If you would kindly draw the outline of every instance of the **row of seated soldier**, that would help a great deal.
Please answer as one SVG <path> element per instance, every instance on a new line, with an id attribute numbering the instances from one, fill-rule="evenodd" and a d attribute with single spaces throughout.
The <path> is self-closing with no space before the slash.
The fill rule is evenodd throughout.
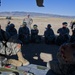
<path id="1" fill-rule="evenodd" d="M 54 43 L 58 45 L 61 45 L 65 43 L 74 43 L 75 41 L 75 22 L 72 22 L 70 25 L 72 31 L 72 35 L 69 34 L 70 32 L 69 28 L 67 27 L 68 23 L 67 22 L 63 22 L 62 25 L 62 27 L 57 30 L 57 33 L 60 35 L 56 36 L 55 34 L 53 30 L 54 29 L 52 29 L 50 24 L 48 24 L 47 29 L 44 33 L 45 39 L 45 41 L 48 45 L 50 43 Z"/>
<path id="2" fill-rule="evenodd" d="M 67 22 L 63 22 L 62 25 L 62 27 L 57 30 L 57 33 L 60 35 L 56 36 L 52 28 L 51 24 L 48 24 L 46 30 L 44 32 L 44 40 L 46 44 L 55 44 L 60 45 L 64 43 L 75 42 L 75 27 L 74 29 L 75 23 L 72 23 L 71 30 L 72 28 L 72 34 L 70 37 L 69 33 L 70 31 L 68 27 L 67 28 L 68 23 Z M 14 24 L 12 22 L 11 24 L 9 20 L 7 27 L 6 25 L 6 31 L 11 39 L 12 35 L 13 36 L 18 34 L 18 37 L 20 41 L 24 44 L 32 42 L 35 43 L 41 43 L 42 39 L 43 38 L 39 35 L 38 34 L 39 32 L 38 27 L 35 23 L 35 25 L 33 25 L 33 29 L 31 29 L 31 36 L 30 33 L 28 26 L 27 28 L 27 23 L 25 22 L 24 21 L 22 25 L 19 29 L 17 34 L 17 31 Z"/>

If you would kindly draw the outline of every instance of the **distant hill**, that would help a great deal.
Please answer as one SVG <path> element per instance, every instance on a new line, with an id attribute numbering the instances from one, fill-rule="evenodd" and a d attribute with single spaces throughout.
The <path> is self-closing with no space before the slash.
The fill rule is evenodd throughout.
<path id="1" fill-rule="evenodd" d="M 68 18 L 75 18 L 75 16 L 67 16 L 61 15 L 49 14 L 40 13 L 30 12 L 20 12 L 16 11 L 18 12 L 0 12 L 0 16 L 27 16 L 25 15 L 29 14 L 34 17 L 38 17 L 36 16 L 41 17 L 55 17 Z"/>

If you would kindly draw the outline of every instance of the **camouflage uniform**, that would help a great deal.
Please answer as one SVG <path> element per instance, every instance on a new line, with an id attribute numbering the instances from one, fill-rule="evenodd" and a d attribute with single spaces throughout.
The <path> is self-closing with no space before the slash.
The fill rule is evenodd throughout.
<path id="1" fill-rule="evenodd" d="M 73 31 L 72 29 L 72 34 L 70 40 L 71 43 L 75 42 L 75 28 Z"/>
<path id="2" fill-rule="evenodd" d="M 74 21 L 71 25 L 72 35 L 70 41 L 71 42 L 75 42 L 75 23 Z"/>
<path id="3" fill-rule="evenodd" d="M 41 40 L 39 35 L 38 34 L 39 30 L 38 29 L 34 30 L 36 29 L 32 29 L 31 32 L 31 40 L 32 42 L 36 42 L 36 43 L 41 41 L 39 40 Z"/>
<path id="4" fill-rule="evenodd" d="M 33 23 L 33 19 L 29 17 L 30 18 L 26 18 L 22 21 L 27 23 L 27 27 L 29 28 L 29 31 L 31 31 L 31 24 Z"/>
<path id="5" fill-rule="evenodd" d="M 7 33 L 8 32 L 10 28 L 10 25 L 7 25 L 6 28 Z"/>
<path id="6" fill-rule="evenodd" d="M 75 21 L 74 21 L 70 23 L 70 26 L 73 31 L 75 28 Z"/>
<path id="7" fill-rule="evenodd" d="M 6 28 L 6 31 L 8 31 L 10 26 L 11 22 L 8 20 Z"/>
<path id="8" fill-rule="evenodd" d="M 8 39 L 6 39 L 7 37 L 5 35 L 6 32 L 1 29 L 0 30 L 0 36 L 2 39 L 0 41 L 0 55 L 3 56 L 3 55 L 6 56 L 17 55 L 18 56 L 18 60 L 12 59 L 8 59 L 6 62 L 6 64 L 11 64 L 15 66 L 28 65 L 30 63 L 25 59 L 24 58 L 21 51 L 21 46 L 20 42 L 18 38 L 18 35 L 15 35 Z M 3 31 L 4 33 L 5 34 L 2 33 Z M 1 58 L 2 58 L 2 57 L 1 56 Z"/>
<path id="9" fill-rule="evenodd" d="M 9 33 L 10 37 L 16 35 L 17 35 L 17 31 L 14 27 L 16 26 L 13 24 L 11 24 L 7 26 L 6 31 L 7 32 Z"/>
<path id="10" fill-rule="evenodd" d="M 70 37 L 69 34 L 69 29 L 66 27 L 67 28 L 63 27 L 61 28 L 59 28 L 57 32 L 58 34 L 59 32 L 59 35 L 56 40 L 56 42 L 58 45 L 62 45 L 61 44 L 69 42 Z"/>
<path id="11" fill-rule="evenodd" d="M 44 31 L 45 41 L 47 43 L 54 43 L 55 41 L 55 35 L 53 30 L 51 29 L 53 28 L 47 28 L 45 32 Z"/>
<path id="12" fill-rule="evenodd" d="M 13 37 L 8 40 L 8 41 L 3 43 L 1 40 L 0 45 L 0 54 L 6 55 L 10 56 L 8 55 L 12 56 L 10 55 L 16 55 L 18 51 L 21 51 L 21 48 L 17 48 L 17 46 L 19 42 L 18 38 L 16 37 L 18 36 L 13 36 Z M 15 38 L 15 39 L 14 40 L 14 38 Z"/>
<path id="13" fill-rule="evenodd" d="M 11 64 L 15 66 L 22 66 L 22 65 L 25 66 L 29 64 L 29 62 L 23 56 L 21 51 L 21 44 L 19 44 L 19 40 L 17 39 L 17 36 L 14 37 L 14 36 L 11 39 L 10 38 L 8 42 L 3 44 L 2 42 L 0 42 L 0 54 L 1 54 L 1 57 L 3 55 L 3 56 L 11 56 L 11 55 L 17 55 L 18 58 L 18 60 L 15 59 L 11 59 L 11 58 L 10 59 L 8 58 L 8 59 L 5 64 Z M 15 39 L 14 39 L 15 38 Z M 3 64 L 4 64 L 4 63 Z"/>
<path id="14" fill-rule="evenodd" d="M 29 36 L 30 34 L 29 29 L 26 25 L 25 27 L 20 27 L 19 30 L 19 39 L 24 43 L 28 42 L 30 38 Z"/>

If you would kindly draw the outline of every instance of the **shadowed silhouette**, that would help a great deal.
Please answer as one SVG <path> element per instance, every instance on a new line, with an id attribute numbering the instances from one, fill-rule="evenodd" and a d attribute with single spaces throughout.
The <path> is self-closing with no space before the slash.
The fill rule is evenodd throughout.
<path id="1" fill-rule="evenodd" d="M 44 7 L 43 2 L 45 1 L 43 0 L 36 0 L 37 6 L 42 7 Z"/>

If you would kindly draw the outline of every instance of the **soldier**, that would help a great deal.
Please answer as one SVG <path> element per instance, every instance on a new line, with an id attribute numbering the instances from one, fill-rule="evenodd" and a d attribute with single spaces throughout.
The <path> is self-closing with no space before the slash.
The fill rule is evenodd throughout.
<path id="1" fill-rule="evenodd" d="M 10 35 L 11 36 L 17 35 L 17 31 L 14 24 L 12 23 L 11 23 L 8 30 L 7 31 Z"/>
<path id="2" fill-rule="evenodd" d="M 50 43 L 54 43 L 55 41 L 55 35 L 53 29 L 52 29 L 50 24 L 48 24 L 47 27 L 46 31 L 44 33 L 45 39 L 45 43 L 50 44 Z"/>
<path id="3" fill-rule="evenodd" d="M 72 22 L 71 25 L 72 35 L 70 39 L 70 42 L 75 42 L 75 22 Z"/>
<path id="4" fill-rule="evenodd" d="M 31 32 L 31 24 L 33 23 L 33 19 L 29 17 L 31 16 L 29 15 L 27 15 L 27 18 L 26 18 L 22 21 L 27 23 L 27 26 Z"/>
<path id="5" fill-rule="evenodd" d="M 75 21 L 71 21 L 70 24 L 71 30 L 74 30 L 75 28 L 75 24 L 74 26 L 75 22 Z"/>
<path id="6" fill-rule="evenodd" d="M 8 20 L 6 28 L 7 33 L 8 32 L 11 22 Z"/>
<path id="7" fill-rule="evenodd" d="M 9 37 L 16 35 L 17 35 L 17 31 L 14 24 L 12 22 L 11 24 L 9 20 L 8 23 L 6 27 L 6 32 L 11 36 Z"/>
<path id="8" fill-rule="evenodd" d="M 19 31 L 19 39 L 24 43 L 29 43 L 30 38 L 30 34 L 29 29 L 27 26 L 27 23 L 25 22 L 24 21 L 22 27 L 20 27 L 18 33 Z"/>
<path id="9" fill-rule="evenodd" d="M 2 39 L 0 41 L 0 54 L 3 55 L 9 56 L 16 55 L 18 56 L 18 60 L 12 59 L 8 59 L 6 63 L 7 64 L 11 64 L 15 66 L 17 66 L 28 65 L 29 63 L 25 58 L 24 60 L 21 50 L 21 44 L 20 44 L 17 36 L 14 36 L 10 38 L 6 38 L 8 37 L 4 35 L 6 34 L 7 36 L 6 32 L 4 32 L 1 28 L 0 31 L 0 36 Z M 4 33 L 4 34 L 3 35 L 3 33 Z"/>
<path id="10" fill-rule="evenodd" d="M 69 29 L 67 27 L 68 23 L 67 25 L 67 22 L 64 22 L 62 23 L 63 27 L 61 28 L 59 28 L 57 32 L 59 35 L 56 40 L 56 44 L 61 45 L 61 44 L 69 42 L 70 37 L 69 34 Z"/>
<path id="11" fill-rule="evenodd" d="M 10 35 L 1 28 L 1 24 L 0 27 L 0 41 L 6 40 L 6 42 L 8 38 L 9 40 Z"/>
<path id="12" fill-rule="evenodd" d="M 35 42 L 36 43 L 40 42 L 41 38 L 38 34 L 39 32 L 38 28 L 36 27 L 38 27 L 35 23 L 33 26 L 33 29 L 31 29 L 31 42 Z"/>
<path id="13" fill-rule="evenodd" d="M 51 64 L 51 69 L 56 73 L 62 75 L 72 75 L 72 74 L 75 70 L 75 58 L 74 54 L 75 50 L 75 43 L 68 43 L 66 44 L 62 44 L 64 45 L 60 46 L 59 51 L 57 54 L 58 62 L 54 61 L 56 62 L 52 61 Z M 73 73 L 73 75 L 74 75 L 74 74 Z"/>

